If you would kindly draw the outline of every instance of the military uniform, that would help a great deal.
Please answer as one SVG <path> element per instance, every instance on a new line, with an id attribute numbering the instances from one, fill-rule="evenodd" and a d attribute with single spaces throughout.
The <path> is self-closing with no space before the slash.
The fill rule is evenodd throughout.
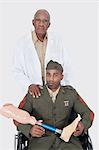
<path id="1" fill-rule="evenodd" d="M 80 97 L 74 88 L 70 86 L 61 86 L 59 91 L 56 97 L 54 104 L 49 94 L 48 90 L 46 86 L 45 85 L 41 91 L 41 96 L 38 98 L 34 98 L 28 93 L 26 97 L 26 99 L 24 105 L 22 109 L 26 110 L 27 111 L 32 115 L 36 117 L 37 120 L 43 120 L 44 122 L 54 126 L 55 127 L 62 129 L 66 126 L 68 125 L 68 123 L 72 109 L 76 112 L 80 114 L 82 118 L 82 122 L 84 126 L 84 129 L 85 131 L 91 126 L 92 122 L 92 115 L 93 113 L 84 102 L 83 103 Z M 67 143 L 60 139 L 57 134 L 55 134 L 51 132 L 46 131 L 46 134 L 43 136 L 39 138 L 35 137 L 31 137 L 29 133 L 32 126 L 31 124 L 25 125 L 19 124 L 18 126 L 18 130 L 22 131 L 22 133 L 28 137 L 30 141 L 28 150 L 82 150 L 82 147 L 80 143 L 78 138 L 72 135 L 69 142 Z"/>

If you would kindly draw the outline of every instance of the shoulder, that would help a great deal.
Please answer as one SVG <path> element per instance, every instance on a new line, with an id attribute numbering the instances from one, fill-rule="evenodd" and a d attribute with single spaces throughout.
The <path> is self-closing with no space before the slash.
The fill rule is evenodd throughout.
<path id="1" fill-rule="evenodd" d="M 74 86 L 68 85 L 64 86 L 62 86 L 64 89 L 75 90 L 73 87 Z"/>
<path id="2" fill-rule="evenodd" d="M 68 91 L 76 93 L 76 92 L 75 88 L 70 85 L 65 85 L 67 86 L 62 86 L 62 88 L 64 92 Z"/>
<path id="3" fill-rule="evenodd" d="M 78 98 L 78 94 L 75 88 L 70 85 L 65 85 L 67 86 L 62 86 L 62 90 L 64 94 L 71 96 L 73 98 Z"/>
<path id="4" fill-rule="evenodd" d="M 39 98 L 43 96 L 42 95 L 48 91 L 46 85 L 42 86 L 42 89 L 40 89 L 41 95 Z M 26 95 L 26 99 L 30 100 L 31 101 L 32 101 L 38 98 L 33 97 L 29 92 L 28 92 Z"/>
<path id="5" fill-rule="evenodd" d="M 64 40 L 64 37 L 61 33 L 57 32 L 48 31 L 48 37 L 50 40 L 54 40 L 62 44 L 66 45 L 65 42 L 66 44 L 66 40 Z"/>
<path id="6" fill-rule="evenodd" d="M 31 31 L 27 33 L 26 33 L 19 38 L 16 42 L 16 46 L 24 46 L 26 42 L 27 43 L 29 41 L 31 40 L 29 39 L 32 39 Z"/>
<path id="7" fill-rule="evenodd" d="M 61 36 L 57 33 L 50 31 L 48 31 L 48 36 L 49 40 L 61 41 L 59 40 L 63 39 L 59 37 Z"/>
<path id="8" fill-rule="evenodd" d="M 32 37 L 31 32 L 29 32 L 19 38 L 16 42 L 15 45 L 14 51 L 15 55 L 19 55 L 19 57 L 22 56 L 23 58 L 23 54 L 28 53 L 32 44 L 31 45 L 32 41 Z"/>
<path id="9" fill-rule="evenodd" d="M 30 102 L 34 99 L 32 95 L 30 95 L 29 91 L 26 95 L 26 101 L 30 101 Z"/>
<path id="10" fill-rule="evenodd" d="M 42 85 L 41 94 L 41 95 L 47 92 L 48 92 L 48 90 L 45 84 L 43 87 Z"/>

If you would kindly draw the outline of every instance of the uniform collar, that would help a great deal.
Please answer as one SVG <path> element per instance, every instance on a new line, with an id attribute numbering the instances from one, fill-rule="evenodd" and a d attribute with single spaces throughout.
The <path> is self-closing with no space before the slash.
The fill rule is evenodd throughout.
<path id="1" fill-rule="evenodd" d="M 58 89 L 54 92 L 46 86 L 48 90 L 49 93 L 52 94 L 58 94 L 59 90 L 60 90 L 60 86 L 59 85 Z"/>

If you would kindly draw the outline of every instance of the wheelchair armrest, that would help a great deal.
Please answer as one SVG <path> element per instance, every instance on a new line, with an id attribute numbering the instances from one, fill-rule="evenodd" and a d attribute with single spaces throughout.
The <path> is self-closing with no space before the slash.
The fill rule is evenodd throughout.
<path id="1" fill-rule="evenodd" d="M 17 135 L 15 135 L 15 150 L 27 150 L 29 142 L 28 138 L 21 132 L 19 130 Z"/>
<path id="2" fill-rule="evenodd" d="M 93 150 L 92 142 L 90 137 L 88 131 L 87 132 L 82 134 L 82 135 L 79 136 L 79 139 L 84 150 Z"/>

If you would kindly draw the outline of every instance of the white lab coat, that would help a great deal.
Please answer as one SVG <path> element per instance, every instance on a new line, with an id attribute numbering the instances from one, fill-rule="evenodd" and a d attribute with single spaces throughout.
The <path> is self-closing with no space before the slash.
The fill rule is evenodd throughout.
<path id="1" fill-rule="evenodd" d="M 32 39 L 31 32 L 26 36 L 24 37 L 17 43 L 14 56 L 14 60 L 13 64 L 14 64 L 13 70 L 15 78 L 16 81 L 20 83 L 20 87 L 21 85 L 25 91 L 25 93 L 28 89 L 29 85 L 33 84 L 37 84 L 42 85 L 42 81 L 41 68 L 40 62 L 34 45 Z M 62 81 L 62 85 L 64 85 L 69 84 L 70 78 L 70 61 L 68 57 L 66 47 L 65 48 L 62 42 L 60 38 L 59 40 L 56 36 L 49 32 L 48 35 L 48 40 L 46 52 L 45 59 L 45 69 L 47 64 L 50 60 L 53 60 L 59 62 L 63 66 L 64 72 L 64 78 Z"/>

